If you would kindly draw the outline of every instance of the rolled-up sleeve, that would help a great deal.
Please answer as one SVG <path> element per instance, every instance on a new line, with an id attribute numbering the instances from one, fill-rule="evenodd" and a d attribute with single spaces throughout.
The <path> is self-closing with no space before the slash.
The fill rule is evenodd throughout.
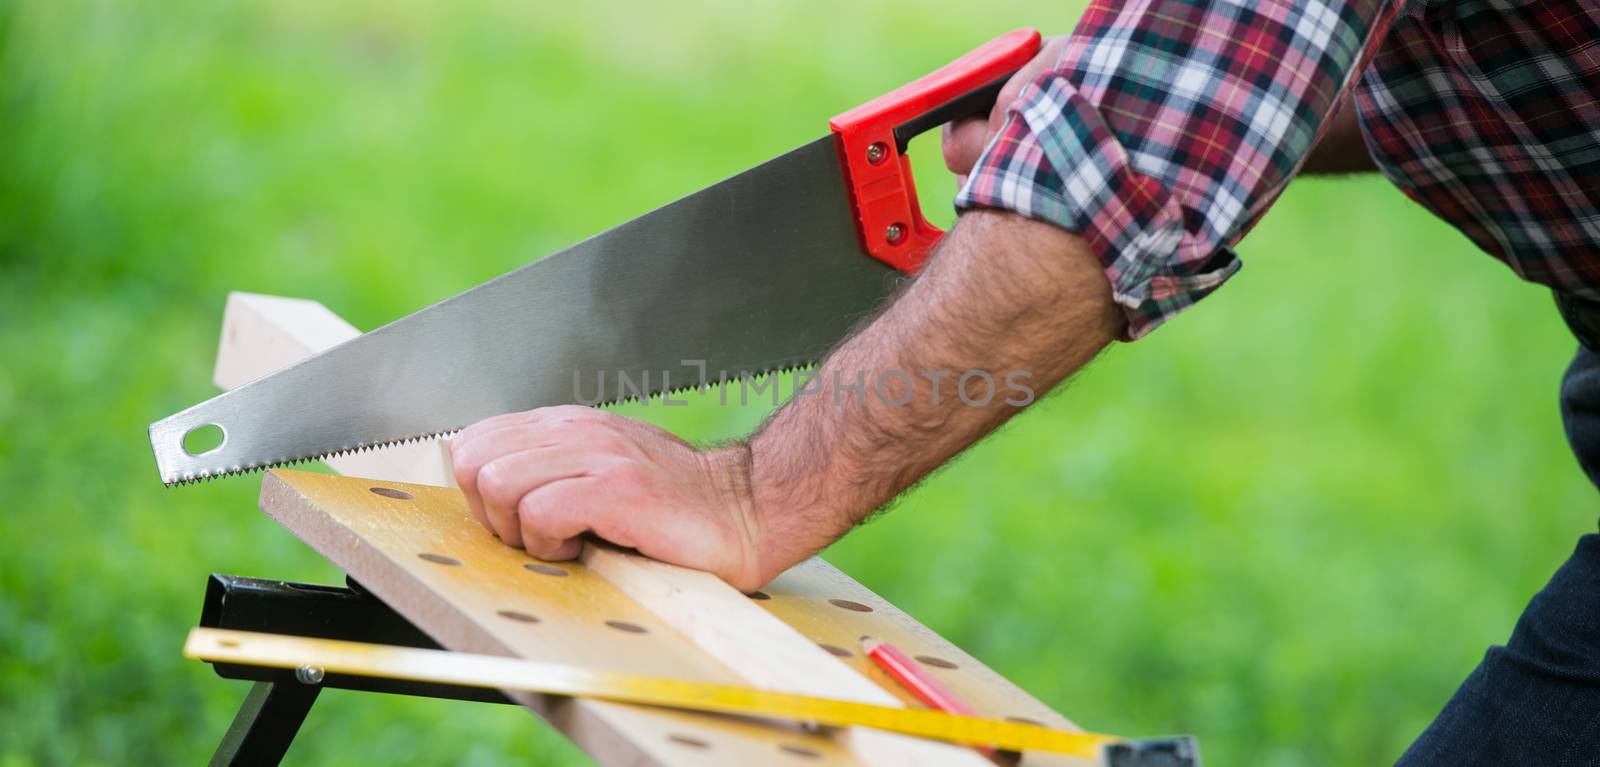
<path id="1" fill-rule="evenodd" d="M 1115 298 L 1128 314 L 1127 340 L 1138 338 L 1216 289 L 1240 268 L 1232 247 L 1284 189 L 1314 144 L 1326 120 L 1393 19 L 1396 3 L 1373 0 L 1339 2 L 1152 0 L 1094 0 L 1055 66 L 1026 87 L 1009 109 L 1004 127 L 982 154 L 956 202 L 957 208 L 996 207 L 1059 225 L 1082 236 L 1103 264 Z"/>

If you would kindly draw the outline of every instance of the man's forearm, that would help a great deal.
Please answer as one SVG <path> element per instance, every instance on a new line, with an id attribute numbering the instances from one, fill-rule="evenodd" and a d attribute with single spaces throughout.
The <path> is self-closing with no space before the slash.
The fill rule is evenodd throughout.
<path id="1" fill-rule="evenodd" d="M 762 569 L 769 578 L 827 545 L 877 508 L 1000 425 L 1026 403 L 1003 383 L 1009 373 L 1040 397 L 1087 362 L 1120 334 L 1125 321 L 1098 262 L 1080 238 L 1050 225 L 1003 212 L 977 211 L 964 215 L 914 282 L 878 317 L 835 350 L 816 374 L 821 389 L 792 399 L 750 440 L 750 490 L 760 523 Z M 985 371 L 990 377 L 968 376 L 966 398 L 958 389 L 958 377 L 969 371 Z"/>

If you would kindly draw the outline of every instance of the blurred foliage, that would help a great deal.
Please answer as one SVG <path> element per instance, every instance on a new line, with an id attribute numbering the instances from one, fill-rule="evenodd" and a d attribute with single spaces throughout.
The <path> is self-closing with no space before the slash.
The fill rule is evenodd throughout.
<path id="1" fill-rule="evenodd" d="M 255 510 L 255 477 L 164 491 L 145 443 L 146 424 L 210 395 L 209 364 L 226 291 L 236 289 L 316 298 L 365 328 L 433 302 L 821 134 L 827 117 L 903 82 L 1008 27 L 1071 29 L 1074 7 L 1015 1 L 568 3 L 275 0 L 0 0 L 0 723 L 0 764 L 179 764 L 205 759 L 245 690 L 178 656 L 210 571 L 337 583 L 339 573 Z M 1377 179 L 1300 182 L 1241 247 L 1248 269 L 1216 298 L 1136 346 L 1114 349 L 1063 393 L 1042 403 L 827 553 L 831 560 L 1087 727 L 1122 733 L 1197 732 L 1214 765 L 1388 764 L 1417 733 L 1595 518 L 1595 499 L 1562 442 L 1554 393 L 1572 346 L 1542 290 L 1524 284 Z M 561 737 L 513 708 L 328 693 L 291 751 L 292 763 L 582 763 Z M 699 439 L 738 434 L 761 412 L 702 403 L 689 409 L 629 408 Z M 926 204 L 947 219 L 951 182 L 930 139 L 916 145 Z"/>

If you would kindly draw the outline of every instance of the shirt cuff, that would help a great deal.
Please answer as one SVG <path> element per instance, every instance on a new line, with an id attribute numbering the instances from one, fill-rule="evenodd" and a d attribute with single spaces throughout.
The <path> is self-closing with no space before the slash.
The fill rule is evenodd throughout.
<path id="1" fill-rule="evenodd" d="M 1241 267 L 1230 247 L 1204 246 L 1185 238 L 1184 215 L 1177 198 L 1159 181 L 1136 171 L 1127 151 L 1093 105 L 1066 78 L 1050 73 L 1026 88 L 1009 110 L 1004 127 L 982 154 L 954 203 L 958 210 L 986 207 L 1010 210 L 1027 217 L 1054 224 L 1083 237 L 1104 268 L 1116 300 L 1129 318 L 1124 340 L 1137 339 L 1209 294 Z"/>

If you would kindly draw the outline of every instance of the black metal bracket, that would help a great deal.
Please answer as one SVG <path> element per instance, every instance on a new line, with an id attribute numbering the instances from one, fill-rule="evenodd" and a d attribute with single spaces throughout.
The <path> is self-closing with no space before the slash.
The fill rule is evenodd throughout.
<path id="1" fill-rule="evenodd" d="M 204 627 L 283 634 L 434 649 L 441 647 L 415 626 L 348 578 L 346 588 L 214 574 L 209 577 L 199 625 Z M 512 703 L 498 691 L 451 685 L 318 673 L 214 662 L 213 668 L 220 677 L 255 682 L 210 763 L 235 767 L 279 765 L 322 688 L 330 688 L 495 703 Z"/>
<path id="2" fill-rule="evenodd" d="M 299 684 L 292 678 L 287 680 L 255 682 L 225 734 L 210 763 L 214 765 L 277 765 L 282 759 L 319 694 L 321 687 Z"/>

